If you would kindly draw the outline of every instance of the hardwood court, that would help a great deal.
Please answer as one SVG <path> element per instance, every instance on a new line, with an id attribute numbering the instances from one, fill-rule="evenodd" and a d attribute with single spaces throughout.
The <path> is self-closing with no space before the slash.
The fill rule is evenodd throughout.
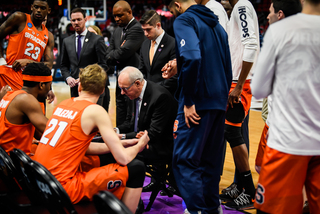
<path id="1" fill-rule="evenodd" d="M 252 110 L 250 112 L 249 127 L 250 149 L 249 162 L 253 177 L 254 184 L 257 185 L 258 179 L 258 175 L 255 170 L 254 165 L 255 167 L 255 158 L 262 130 L 264 126 L 264 123 L 261 117 L 261 112 Z M 59 104 L 63 100 L 70 98 L 70 90 L 68 86 L 63 82 L 53 82 L 53 88 L 56 98 L 53 104 L 48 104 L 46 112 L 47 117 L 50 117 L 55 106 Z M 232 183 L 234 174 L 234 169 L 235 171 L 232 153 L 228 144 L 227 149 L 226 156 L 223 174 L 220 183 L 220 191 L 228 186 Z M 115 104 L 115 87 L 114 81 L 111 81 L 110 92 L 111 98 L 109 108 L 109 114 L 113 125 L 115 126 L 116 111 Z M 247 214 L 248 213 L 256 214 L 256 210 L 246 210 Z"/>

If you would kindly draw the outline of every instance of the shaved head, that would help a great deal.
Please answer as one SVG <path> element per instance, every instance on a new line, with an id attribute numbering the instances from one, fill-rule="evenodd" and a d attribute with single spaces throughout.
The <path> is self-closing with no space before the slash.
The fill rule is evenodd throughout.
<path id="1" fill-rule="evenodd" d="M 113 15 L 116 22 L 118 26 L 123 27 L 127 26 L 130 21 L 131 19 L 132 21 L 133 16 L 131 8 L 127 1 L 119 0 L 121 1 L 116 2 L 113 7 Z"/>
<path id="2" fill-rule="evenodd" d="M 113 8 L 117 8 L 120 7 L 125 11 L 131 10 L 131 7 L 127 1 L 121 0 L 115 3 Z"/>

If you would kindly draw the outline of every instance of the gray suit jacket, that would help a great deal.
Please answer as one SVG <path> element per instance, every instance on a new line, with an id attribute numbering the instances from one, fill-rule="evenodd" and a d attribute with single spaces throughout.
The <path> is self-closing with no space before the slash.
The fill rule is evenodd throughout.
<path id="1" fill-rule="evenodd" d="M 104 41 L 103 37 L 100 36 L 88 31 L 86 35 L 80 55 L 80 59 L 78 59 L 76 49 L 76 44 L 75 46 L 76 38 L 74 34 L 64 39 L 63 42 L 61 56 L 61 72 L 65 81 L 68 76 L 70 76 L 76 79 L 79 77 L 79 69 L 87 66 L 91 64 L 97 63 L 107 72 L 108 68 L 105 57 L 106 57 L 107 48 Z"/>
<path id="2" fill-rule="evenodd" d="M 138 68 L 139 64 L 139 53 L 141 45 L 145 38 L 144 33 L 139 22 L 134 19 L 129 25 L 124 35 L 121 37 L 123 30 L 122 26 L 116 28 L 112 37 L 110 41 L 110 45 L 107 51 L 107 61 L 108 65 L 117 66 L 117 70 L 121 70 L 127 66 L 133 66 Z M 125 39 L 124 46 L 122 44 Z"/>

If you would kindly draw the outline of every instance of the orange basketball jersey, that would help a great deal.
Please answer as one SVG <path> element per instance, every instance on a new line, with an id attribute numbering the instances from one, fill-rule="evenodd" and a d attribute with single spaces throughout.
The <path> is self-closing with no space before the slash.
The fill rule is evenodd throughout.
<path id="1" fill-rule="evenodd" d="M 0 67 L 0 86 L 8 85 L 12 87 L 14 90 L 18 90 L 22 88 L 23 84 L 21 71 L 14 71 L 10 66 L 18 59 L 29 59 L 35 61 L 40 62 L 41 59 L 48 42 L 49 38 L 48 29 L 42 24 L 42 31 L 38 31 L 33 24 L 33 23 L 29 14 L 26 14 L 26 25 L 22 32 L 15 34 L 10 34 L 6 55 L 6 61 L 8 66 L 4 65 Z"/>
<path id="2" fill-rule="evenodd" d="M 20 90 L 16 91 L 11 91 L 6 94 L 0 102 L 0 145 L 7 153 L 15 148 L 19 148 L 27 154 L 30 155 L 31 147 L 35 129 L 31 123 L 23 124 L 19 125 L 10 123 L 5 116 L 7 109 L 11 102 L 17 95 L 22 94 L 27 92 Z"/>
<path id="3" fill-rule="evenodd" d="M 37 149 L 34 159 L 44 165 L 62 184 L 66 181 L 74 176 L 78 170 L 81 161 L 93 137 L 95 136 L 96 132 L 95 132 L 87 136 L 82 130 L 81 123 L 81 117 L 83 112 L 86 107 L 94 103 L 83 100 L 79 101 L 79 100 L 76 101 L 72 98 L 62 102 L 55 108 L 51 117 L 48 122 Z"/>

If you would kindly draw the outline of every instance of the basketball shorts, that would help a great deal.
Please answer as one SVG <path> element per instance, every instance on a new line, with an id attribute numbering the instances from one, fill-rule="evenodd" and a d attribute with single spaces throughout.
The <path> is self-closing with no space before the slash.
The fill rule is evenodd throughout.
<path id="1" fill-rule="evenodd" d="M 319 213 L 320 207 L 320 184 L 319 180 L 320 174 L 320 156 L 311 156 L 293 155 L 281 152 L 266 146 L 259 179 L 255 201 L 255 208 L 267 213 L 286 214 L 288 213 L 293 214 L 300 214 L 302 211 L 303 201 L 302 190 L 304 184 L 306 188 L 310 209 L 310 213 Z"/>
<path id="2" fill-rule="evenodd" d="M 9 85 L 15 92 L 15 90 L 19 90 L 21 89 L 23 85 L 22 72 L 20 71 L 17 72 L 15 71 L 10 67 L 3 65 L 4 66 L 0 66 L 0 89 L 4 86 Z"/>
<path id="3" fill-rule="evenodd" d="M 255 161 L 255 165 L 257 166 L 261 166 L 267 142 L 266 135 L 267 137 L 268 130 L 269 128 L 267 124 L 265 122 L 265 125 L 261 135 L 260 141 L 258 147 L 258 149 Z"/>
<path id="4" fill-rule="evenodd" d="M 87 172 L 77 172 L 74 177 L 64 182 L 60 182 L 68 194 L 72 202 L 73 203 L 77 203 L 83 200 L 92 200 L 93 196 L 97 193 L 102 190 L 106 190 L 112 192 L 120 201 L 124 192 L 128 178 L 128 170 L 127 166 L 123 166 L 116 164 L 110 164 L 102 167 L 94 168 Z"/>
<path id="5" fill-rule="evenodd" d="M 80 163 L 80 169 L 78 169 L 82 172 L 87 172 L 94 168 L 100 167 L 100 159 L 98 155 L 84 155 Z"/>
<path id="6" fill-rule="evenodd" d="M 242 125 L 242 123 L 246 116 L 247 116 L 251 106 L 252 92 L 251 94 L 250 80 L 246 80 L 246 81 L 243 87 L 243 92 L 242 90 L 240 101 L 241 105 L 234 105 L 234 108 L 232 108 L 228 106 L 226 115 L 226 119 L 225 124 L 233 126 L 241 127 Z M 233 91 L 236 86 L 237 83 L 235 83 L 233 82 L 230 89 L 229 94 Z M 241 119 L 235 118 L 229 118 L 232 117 L 239 117 L 239 115 L 243 115 L 241 117 Z M 236 122 L 233 121 L 238 121 Z"/>

